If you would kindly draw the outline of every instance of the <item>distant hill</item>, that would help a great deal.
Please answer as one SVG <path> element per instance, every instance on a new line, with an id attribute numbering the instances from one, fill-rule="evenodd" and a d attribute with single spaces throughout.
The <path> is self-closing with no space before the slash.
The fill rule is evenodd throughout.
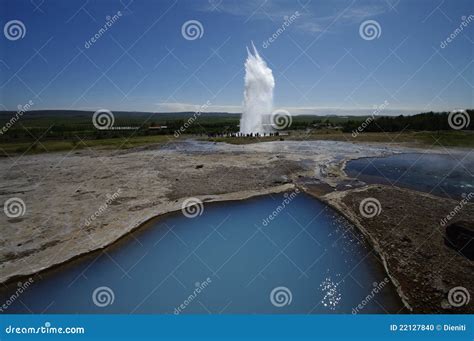
<path id="1" fill-rule="evenodd" d="M 34 118 L 43 117 L 74 117 L 83 118 L 92 117 L 95 111 L 67 110 L 32 110 L 24 113 L 22 117 L 30 117 Z M 179 118 L 184 119 L 196 113 L 194 112 L 175 112 L 161 113 L 145 112 L 123 111 L 113 111 L 114 116 L 117 118 L 147 118 L 151 116 L 159 118 Z M 235 117 L 240 116 L 240 114 L 223 112 L 221 113 L 216 112 L 208 113 L 203 112 L 200 116 L 205 117 L 224 117 L 222 116 Z M 17 111 L 0 111 L 0 119 L 6 119 L 12 116 Z"/>

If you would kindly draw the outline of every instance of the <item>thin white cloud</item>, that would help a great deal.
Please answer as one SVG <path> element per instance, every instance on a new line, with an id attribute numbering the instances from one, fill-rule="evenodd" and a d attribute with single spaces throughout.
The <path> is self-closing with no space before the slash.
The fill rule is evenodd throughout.
<path id="1" fill-rule="evenodd" d="M 218 14 L 224 13 L 235 16 L 242 17 L 245 21 L 268 20 L 277 24 L 283 21 L 285 17 L 294 14 L 297 10 L 301 15 L 295 23 L 295 28 L 308 33 L 317 33 L 325 31 L 328 26 L 336 24 L 354 24 L 381 14 L 391 9 L 389 3 L 378 2 L 368 5 L 361 5 L 357 2 L 351 5 L 349 1 L 347 3 L 335 2 L 333 12 L 323 16 L 319 12 L 321 6 L 310 0 L 293 1 L 279 0 L 236 0 L 232 1 L 216 0 L 208 0 L 207 4 L 202 6 L 197 10 Z"/>
<path id="2" fill-rule="evenodd" d="M 374 110 L 374 108 L 352 108 L 330 107 L 307 106 L 305 107 L 279 107 L 275 109 L 285 109 L 293 115 L 335 115 L 339 116 L 352 115 L 370 115 Z M 157 104 L 157 112 L 195 112 L 203 110 L 203 104 L 197 104 L 174 102 L 162 102 Z M 210 105 L 205 108 L 204 112 L 225 113 L 242 113 L 242 107 L 235 105 Z M 424 111 L 420 109 L 396 108 L 392 109 L 386 109 L 381 111 L 380 114 L 385 115 L 407 115 L 416 114 Z"/>
<path id="3" fill-rule="evenodd" d="M 203 110 L 203 104 L 195 104 L 175 102 L 161 102 L 156 104 L 158 112 L 195 112 Z M 204 112 L 220 112 L 237 113 L 241 113 L 243 107 L 234 105 L 213 105 L 205 106 Z"/>

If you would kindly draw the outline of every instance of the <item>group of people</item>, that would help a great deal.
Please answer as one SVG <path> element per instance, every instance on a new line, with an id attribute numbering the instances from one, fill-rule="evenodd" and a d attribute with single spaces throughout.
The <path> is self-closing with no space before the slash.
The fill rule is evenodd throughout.
<path id="1" fill-rule="evenodd" d="M 248 133 L 246 134 L 238 132 L 239 133 L 208 133 L 208 137 L 210 138 L 227 137 L 238 137 L 247 138 L 260 137 L 264 137 L 279 136 L 279 132 L 259 133 Z"/>

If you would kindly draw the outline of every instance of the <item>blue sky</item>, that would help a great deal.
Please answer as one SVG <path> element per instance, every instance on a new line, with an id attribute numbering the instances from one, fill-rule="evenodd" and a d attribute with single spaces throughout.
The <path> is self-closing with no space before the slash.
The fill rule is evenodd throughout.
<path id="1" fill-rule="evenodd" d="M 474 14 L 474 3 L 470 0 L 447 1 L 437 0 L 389 0 L 385 1 L 321 0 L 280 1 L 274 0 L 231 1 L 106 0 L 98 1 L 74 0 L 0 0 L 0 22 L 2 29 L 11 20 L 21 20 L 26 30 L 25 37 L 10 41 L 4 33 L 0 38 L 0 109 L 13 110 L 31 100 L 34 104 L 31 109 L 96 109 L 151 111 L 182 111 L 193 110 L 206 103 L 210 103 L 208 111 L 240 112 L 243 95 L 243 83 L 246 48 L 253 41 L 275 76 L 275 108 L 286 108 L 293 113 L 364 113 L 387 102 L 386 113 L 472 108 L 474 79 L 474 16 L 470 22 L 468 16 Z M 189 20 L 197 20 L 202 26 L 202 36 L 193 40 L 183 38 L 182 25 Z M 363 39 L 358 29 L 366 20 L 377 21 L 381 34 L 372 40 Z M 119 12 L 123 14 L 88 49 L 84 44 L 106 24 L 108 17 Z M 297 10 L 299 14 L 269 46 L 262 46 Z M 455 37 L 442 48 L 440 44 L 453 33 Z M 465 24 L 461 33 L 454 33 L 464 20 Z"/>

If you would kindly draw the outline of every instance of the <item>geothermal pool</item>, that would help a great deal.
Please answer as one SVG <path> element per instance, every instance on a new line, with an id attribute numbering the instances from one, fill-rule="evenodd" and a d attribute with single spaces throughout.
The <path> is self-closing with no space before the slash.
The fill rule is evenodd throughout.
<path id="1" fill-rule="evenodd" d="M 286 193 L 259 197 L 241 201 L 205 204 L 201 214 L 194 218 L 187 218 L 180 212 L 169 214 L 151 221 L 138 231 L 102 252 L 90 255 L 35 277 L 33 282 L 3 313 L 191 313 L 197 314 L 240 313 L 350 313 L 361 303 L 360 313 L 396 313 L 403 310 L 402 304 L 373 251 L 362 240 L 361 234 L 346 220 L 326 205 L 303 193 L 293 194 Z M 3 303 L 18 289 L 16 283 L 0 296 Z M 286 197 L 288 202 L 283 210 L 277 209 Z M 270 214 L 274 218 L 265 220 Z"/>
<path id="2" fill-rule="evenodd" d="M 386 157 L 376 158 L 362 158 L 348 162 L 345 170 L 348 175 L 359 179 L 367 183 L 378 183 L 408 188 L 458 200 L 464 195 L 474 191 L 474 178 L 472 172 L 474 168 L 474 154 L 467 152 L 465 153 L 441 154 L 421 154 L 417 153 L 409 154 L 399 154 Z"/>

